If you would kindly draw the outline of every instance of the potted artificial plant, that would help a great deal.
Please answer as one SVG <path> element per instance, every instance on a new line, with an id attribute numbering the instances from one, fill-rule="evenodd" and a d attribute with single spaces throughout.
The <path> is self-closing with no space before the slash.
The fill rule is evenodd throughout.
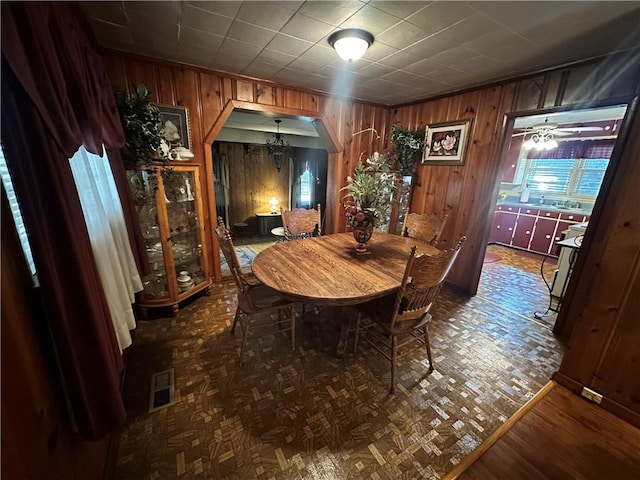
<path id="1" fill-rule="evenodd" d="M 164 139 L 163 135 L 164 125 L 161 119 L 158 107 L 149 100 L 149 90 L 143 85 L 138 85 L 131 96 L 121 91 L 116 91 L 116 102 L 125 137 L 125 151 L 123 156 L 128 167 L 141 167 L 151 170 L 153 161 L 160 159 L 166 168 L 170 159 L 168 153 L 161 148 Z"/>
<path id="2" fill-rule="evenodd" d="M 162 175 L 167 180 L 173 171 L 168 167 L 170 159 L 168 150 L 162 147 L 167 145 L 163 136 L 164 125 L 161 119 L 158 107 L 149 100 L 149 90 L 143 85 L 138 85 L 132 95 L 120 91 L 116 91 L 116 103 L 125 137 L 125 148 L 123 152 L 123 160 L 132 184 L 132 193 L 137 202 L 144 203 L 148 194 L 147 187 L 151 187 L 154 192 L 157 188 L 154 161 L 162 160 Z"/>
<path id="3" fill-rule="evenodd" d="M 420 155 L 424 146 L 424 129 L 409 129 L 395 123 L 392 127 L 391 141 L 393 142 L 392 154 L 400 170 L 404 176 L 412 175 L 416 164 L 420 159 Z"/>
<path id="4" fill-rule="evenodd" d="M 372 157 L 366 160 L 366 165 L 359 161 L 352 176 L 347 177 L 347 185 L 341 189 L 349 192 L 344 196 L 347 222 L 352 227 L 354 237 L 358 243 L 356 253 L 367 253 L 366 244 L 371 238 L 374 227 L 379 226 L 381 222 L 390 215 L 392 195 L 395 189 L 395 183 L 388 155 L 375 152 Z"/>

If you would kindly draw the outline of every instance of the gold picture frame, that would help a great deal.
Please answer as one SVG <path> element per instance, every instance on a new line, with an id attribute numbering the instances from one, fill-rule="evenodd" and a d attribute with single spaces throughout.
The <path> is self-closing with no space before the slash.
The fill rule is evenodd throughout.
<path id="1" fill-rule="evenodd" d="M 467 119 L 427 125 L 426 129 L 422 163 L 426 165 L 464 165 L 467 145 L 471 124 L 471 119 Z"/>

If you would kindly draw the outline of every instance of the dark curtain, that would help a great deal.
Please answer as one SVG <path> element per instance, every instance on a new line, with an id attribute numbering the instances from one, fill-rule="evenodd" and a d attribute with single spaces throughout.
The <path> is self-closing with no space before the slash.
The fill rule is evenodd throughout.
<path id="1" fill-rule="evenodd" d="M 214 188 L 216 203 L 216 216 L 223 218 L 226 225 L 229 225 L 229 191 L 230 187 L 229 182 L 229 164 L 227 154 L 220 154 L 218 150 L 212 146 L 214 179 Z"/>
<path id="2" fill-rule="evenodd" d="M 2 2 L 2 53 L 39 114 L 50 136 L 67 159 L 71 157 L 81 145 L 94 154 L 102 155 L 102 145 L 105 144 L 122 205 L 131 247 L 140 273 L 144 275 L 150 272 L 146 250 L 122 161 L 120 151 L 124 146 L 124 135 L 119 118 L 112 88 L 101 58 L 94 49 L 93 41 L 83 30 L 76 5 L 64 3 L 28 2 Z"/>
<path id="3" fill-rule="evenodd" d="M 71 408 L 80 434 L 86 439 L 98 439 L 125 422 L 126 415 L 119 388 L 123 365 L 94 258 L 68 159 L 83 145 L 89 152 L 101 154 L 103 143 L 110 153 L 110 160 L 128 224 L 142 245 L 142 237 L 134 213 L 123 167 L 118 155 L 124 139 L 111 87 L 101 60 L 85 31 L 76 5 L 56 3 L 2 2 L 2 142 L 31 243 L 47 315 L 49 325 Z M 134 247 L 134 254 L 141 249 Z"/>
<path id="4" fill-rule="evenodd" d="M 328 156 L 326 150 L 306 148 L 296 148 L 296 157 L 293 162 L 292 182 L 291 187 L 292 208 L 314 208 L 320 202 L 323 215 L 323 219 L 326 206 L 326 187 Z M 303 202 L 300 197 L 301 193 L 301 178 L 306 170 L 309 170 L 311 177 L 311 198 L 309 203 Z"/>

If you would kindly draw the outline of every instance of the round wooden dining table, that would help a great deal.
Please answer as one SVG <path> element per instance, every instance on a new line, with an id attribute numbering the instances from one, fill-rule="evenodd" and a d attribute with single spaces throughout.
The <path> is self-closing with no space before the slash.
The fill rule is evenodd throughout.
<path id="1" fill-rule="evenodd" d="M 252 271 L 259 281 L 290 298 L 308 304 L 340 307 L 358 304 L 396 292 L 400 285 L 412 246 L 416 244 L 418 253 L 434 254 L 438 252 L 436 248 L 421 241 L 396 235 L 375 232 L 367 244 L 368 254 L 357 254 L 354 248 L 356 243 L 351 233 L 341 233 L 279 243 L 260 252 L 253 260 Z M 348 322 L 342 322 L 337 356 L 343 356 L 349 326 Z"/>

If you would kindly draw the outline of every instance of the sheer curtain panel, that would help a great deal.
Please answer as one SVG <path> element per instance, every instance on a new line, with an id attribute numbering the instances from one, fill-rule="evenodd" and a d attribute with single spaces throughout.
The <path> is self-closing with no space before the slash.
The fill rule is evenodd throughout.
<path id="1" fill-rule="evenodd" d="M 94 255 L 105 294 L 119 346 L 121 350 L 131 345 L 130 331 L 136 326 L 132 305 L 135 300 L 135 292 L 142 291 L 142 284 L 129 243 L 121 205 L 109 163 L 103 152 L 103 157 L 90 153 L 82 146 L 70 160 L 72 171 L 78 192 Z"/>

